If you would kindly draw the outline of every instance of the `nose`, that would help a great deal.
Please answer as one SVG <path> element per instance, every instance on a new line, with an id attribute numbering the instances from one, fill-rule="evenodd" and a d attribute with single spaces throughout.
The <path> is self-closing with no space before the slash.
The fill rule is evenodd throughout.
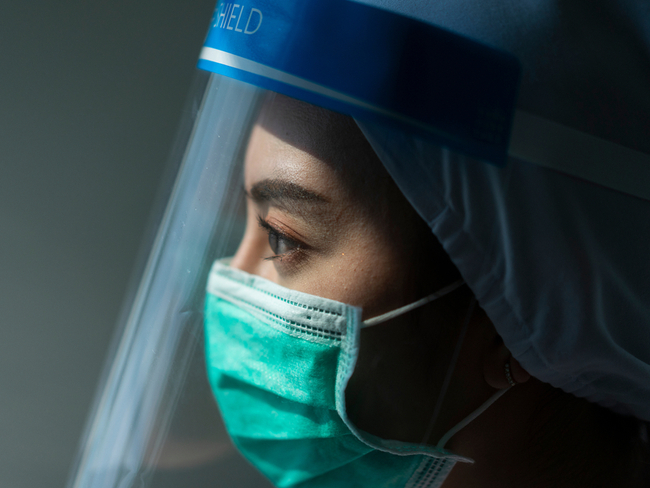
<path id="1" fill-rule="evenodd" d="M 249 211 L 245 232 L 234 256 L 231 261 L 230 266 L 248 273 L 263 276 L 262 270 L 263 264 L 268 262 L 264 261 L 264 257 L 268 252 L 268 237 L 265 232 L 261 231 L 256 219 L 250 217 L 251 213 Z"/>
<path id="2" fill-rule="evenodd" d="M 248 233 L 247 232 L 241 242 L 234 256 L 231 261 L 230 266 L 237 269 L 244 271 L 251 274 L 255 274 L 255 268 L 259 262 L 259 258 L 256 259 L 254 250 L 256 246 L 254 244 L 251 239 L 247 237 Z"/>
<path id="3" fill-rule="evenodd" d="M 276 270 L 272 262 L 264 259 L 269 254 L 268 243 L 268 238 L 265 234 L 261 236 L 256 224 L 254 229 L 249 233 L 248 229 L 230 263 L 230 267 L 238 269 L 250 274 L 258 276 L 277 283 L 280 281 Z"/>

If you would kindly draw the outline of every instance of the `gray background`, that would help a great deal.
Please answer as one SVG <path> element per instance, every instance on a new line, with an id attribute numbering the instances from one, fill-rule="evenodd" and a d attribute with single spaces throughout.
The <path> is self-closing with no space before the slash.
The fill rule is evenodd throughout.
<path id="1" fill-rule="evenodd" d="M 0 488 L 63 487 L 66 482 L 133 266 L 189 87 L 198 53 L 216 0 L 52 2 L 11 0 L 0 7 Z"/>

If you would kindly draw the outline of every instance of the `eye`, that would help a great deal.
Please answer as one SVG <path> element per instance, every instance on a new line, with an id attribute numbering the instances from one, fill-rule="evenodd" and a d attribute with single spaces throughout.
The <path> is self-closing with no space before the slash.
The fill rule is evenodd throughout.
<path id="1" fill-rule="evenodd" d="M 271 259 L 282 258 L 301 249 L 301 243 L 291 238 L 281 231 L 275 228 L 258 216 L 258 223 L 268 234 L 268 239 L 269 245 L 274 255 L 266 259 Z"/>
<path id="2" fill-rule="evenodd" d="M 268 238 L 271 249 L 275 255 L 283 255 L 298 249 L 300 246 L 299 244 L 280 233 L 274 230 L 271 230 L 267 233 L 269 234 Z"/>

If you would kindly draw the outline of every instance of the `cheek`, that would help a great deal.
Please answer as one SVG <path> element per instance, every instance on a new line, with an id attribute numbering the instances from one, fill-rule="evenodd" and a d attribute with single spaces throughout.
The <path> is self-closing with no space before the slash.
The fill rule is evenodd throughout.
<path id="1" fill-rule="evenodd" d="M 319 259 L 318 265 L 312 266 L 285 286 L 301 291 L 361 307 L 364 319 L 389 311 L 416 299 L 410 278 L 411 264 L 398 247 L 372 230 L 356 227 L 349 237 L 342 240 L 335 252 L 323 259 Z"/>
<path id="2" fill-rule="evenodd" d="M 323 250 L 309 254 L 304 265 L 299 265 L 297 270 L 290 273 L 279 262 L 265 259 L 273 254 L 269 246 L 267 233 L 258 223 L 258 210 L 248 201 L 246 231 L 230 266 L 267 279 L 287 288 L 357 306 L 363 309 L 363 320 L 382 314 L 420 298 L 413 278 L 417 260 L 411 244 L 413 240 L 405 237 L 404 228 L 389 232 L 385 230 L 391 228 L 386 220 L 370 217 L 359 211 L 342 212 L 332 224 L 337 227 L 328 238 L 329 243 Z M 286 216 L 279 220 L 286 221 Z"/>
<path id="3" fill-rule="evenodd" d="M 287 288 L 361 307 L 364 319 L 389 311 L 415 299 L 412 295 L 407 274 L 409 266 L 391 246 L 381 245 L 379 239 L 362 239 L 360 235 L 348 240 L 326 256 L 313 257 L 311 263 L 299 272 L 289 277 L 284 277 L 279 274 L 273 261 L 263 259 L 269 255 L 268 235 L 260 229 L 256 219 L 249 216 L 245 233 L 238 249 L 231 262 L 231 266 L 273 281 Z"/>

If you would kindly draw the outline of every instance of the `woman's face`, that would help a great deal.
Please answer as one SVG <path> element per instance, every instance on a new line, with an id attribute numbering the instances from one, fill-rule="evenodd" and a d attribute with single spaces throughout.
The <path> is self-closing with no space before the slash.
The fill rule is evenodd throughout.
<path id="1" fill-rule="evenodd" d="M 399 307 L 426 294 L 429 290 L 418 290 L 423 286 L 432 291 L 449 283 L 450 263 L 440 263 L 440 272 L 423 280 L 414 271 L 415 266 L 436 264 L 425 256 L 441 252 L 429 246 L 436 243 L 426 225 L 416 214 L 397 189 L 354 122 L 349 118 L 277 95 L 274 100 L 267 103 L 252 133 L 245 160 L 245 188 L 248 196 L 246 233 L 231 265 L 289 288 L 362 307 L 365 319 Z"/>
<path id="2" fill-rule="evenodd" d="M 456 279 L 458 275 L 426 225 L 415 213 L 396 187 L 352 119 L 277 95 L 267 102 L 252 133 L 245 159 L 245 188 L 248 196 L 246 233 L 230 266 L 261 276 L 288 288 L 361 307 L 365 319 L 390 311 L 436 291 Z M 360 359 L 347 392 L 350 418 L 360 427 L 380 436 L 418 442 L 433 408 L 448 359 L 457 328 L 457 318 L 452 308 L 437 305 L 386 324 L 362 331 Z M 433 325 L 441 315 L 445 320 Z"/>

